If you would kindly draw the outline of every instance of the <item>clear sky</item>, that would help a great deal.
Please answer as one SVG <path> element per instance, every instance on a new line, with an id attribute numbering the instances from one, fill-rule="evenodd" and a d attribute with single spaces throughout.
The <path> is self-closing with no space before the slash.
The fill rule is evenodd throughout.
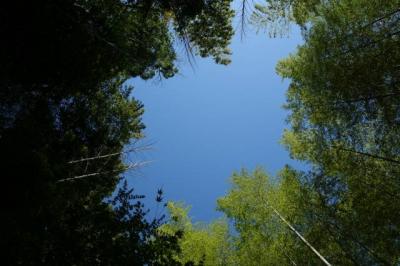
<path id="1" fill-rule="evenodd" d="M 146 126 L 144 143 L 153 143 L 153 150 L 141 153 L 138 159 L 155 161 L 139 170 L 128 173 L 130 183 L 138 193 L 142 193 L 151 199 L 155 196 L 156 189 L 162 187 L 168 200 L 182 201 L 192 206 L 191 215 L 195 221 L 209 221 L 221 215 L 215 210 L 217 198 L 223 196 L 229 188 L 228 180 L 233 171 L 245 168 L 251 170 L 260 165 L 270 174 L 274 174 L 287 163 L 295 166 L 299 164 L 290 160 L 288 153 L 279 141 L 286 124 L 285 120 L 287 113 L 282 107 L 285 101 L 285 93 L 288 83 L 283 81 L 275 72 L 275 66 L 278 61 L 293 52 L 302 41 L 299 31 L 293 29 L 289 37 L 271 39 L 264 33 L 249 32 L 243 41 L 236 35 L 231 46 L 233 52 L 232 63 L 227 66 L 216 65 L 212 60 L 197 58 L 194 70 L 186 61 L 181 53 L 180 74 L 171 79 L 160 81 L 147 81 L 133 80 L 134 96 L 145 105 L 143 120 Z"/>

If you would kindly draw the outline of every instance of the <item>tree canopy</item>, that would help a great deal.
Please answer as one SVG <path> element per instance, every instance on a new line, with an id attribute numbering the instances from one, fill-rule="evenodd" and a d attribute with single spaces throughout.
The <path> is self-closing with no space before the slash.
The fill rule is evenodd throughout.
<path id="1" fill-rule="evenodd" d="M 292 128 L 284 133 L 283 142 L 288 148 L 293 157 L 309 162 L 312 167 L 308 180 L 320 196 L 323 209 L 327 216 L 322 218 L 327 225 L 333 224 L 344 236 L 342 240 L 343 249 L 348 251 L 358 263 L 365 264 L 383 263 L 389 265 L 395 264 L 399 257 L 398 249 L 399 225 L 397 214 L 399 210 L 399 164 L 398 141 L 399 125 L 398 116 L 399 112 L 398 89 L 399 73 L 397 63 L 399 59 L 399 18 L 398 1 L 342 1 L 338 3 L 334 2 L 320 6 L 311 28 L 306 33 L 306 42 L 295 54 L 280 62 L 277 68 L 282 77 L 291 79 L 291 83 L 287 95 L 288 99 L 287 107 L 291 112 L 289 119 Z"/>
<path id="2" fill-rule="evenodd" d="M 276 36 L 285 32 L 294 24 L 300 25 L 304 42 L 294 53 L 279 62 L 276 68 L 279 75 L 290 82 L 287 92 L 288 127 L 281 141 L 292 157 L 305 163 L 309 169 L 300 172 L 287 165 L 273 178 L 260 168 L 251 173 L 245 170 L 232 174 L 230 191 L 216 202 L 224 217 L 209 224 L 192 222 L 188 207 L 179 203 L 164 204 L 162 189 L 156 193 L 155 202 L 167 208 L 170 215 L 150 218 L 142 196 L 128 186 L 124 172 L 142 165 L 135 161 L 130 163 L 126 155 L 138 148 L 136 143 L 143 137 L 144 124 L 140 121 L 145 107 L 133 97 L 134 88 L 125 82 L 131 78 L 171 78 L 177 73 L 178 45 L 183 47 L 189 60 L 194 56 L 211 57 L 218 64 L 230 64 L 229 44 L 233 35 L 231 0 L 41 0 L 37 1 L 13 1 L 0 10 L 0 31 L 4 40 L 0 44 L 0 159 L 3 179 L 6 185 L 1 199 L 5 203 L 1 241 L 5 264 L 16 265 L 318 265 L 398 265 L 400 261 L 400 143 L 398 137 L 400 133 L 400 2 L 396 0 L 350 0 L 332 1 L 310 0 L 266 0 L 255 5 L 251 20 L 254 25 Z"/>
<path id="3" fill-rule="evenodd" d="M 233 32 L 231 21 L 233 14 L 228 0 L 169 1 L 69 0 L 12 1 L 0 10 L 0 31 L 4 40 L 0 45 L 0 142 L 2 175 L 8 186 L 2 196 L 6 208 L 2 215 L 5 225 L 2 229 L 1 241 L 9 264 L 78 265 L 173 265 L 174 261 L 168 255 L 171 250 L 177 250 L 176 241 L 179 235 L 167 237 L 157 234 L 156 229 L 163 223 L 162 216 L 150 221 L 139 197 L 124 186 L 119 194 L 113 195 L 125 170 L 135 167 L 139 164 L 127 164 L 125 153 L 135 148 L 134 143 L 142 137 L 143 124 L 140 119 L 145 108 L 132 97 L 132 88 L 124 82 L 133 76 L 147 79 L 157 76 L 169 78 L 177 73 L 177 45 L 181 42 L 189 54 L 211 57 L 219 64 L 229 64 L 229 45 Z"/>

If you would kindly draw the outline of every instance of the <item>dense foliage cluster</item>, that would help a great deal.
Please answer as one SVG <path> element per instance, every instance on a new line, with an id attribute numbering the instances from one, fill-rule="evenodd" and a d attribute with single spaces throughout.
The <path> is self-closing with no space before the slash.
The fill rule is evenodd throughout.
<path id="1" fill-rule="evenodd" d="M 331 254 L 344 257 L 363 265 L 385 264 L 393 265 L 399 262 L 400 254 L 399 238 L 400 234 L 399 206 L 400 170 L 399 135 L 400 131 L 399 116 L 400 112 L 399 91 L 400 72 L 398 64 L 400 57 L 400 13 L 398 1 L 339 1 L 319 6 L 317 16 L 313 21 L 312 27 L 306 32 L 306 43 L 293 55 L 279 64 L 278 71 L 283 77 L 292 79 L 287 95 L 288 99 L 287 108 L 292 112 L 289 120 L 292 128 L 285 133 L 283 140 L 293 157 L 309 162 L 313 169 L 307 174 L 307 181 L 318 196 L 318 201 L 313 202 L 324 227 L 333 232 L 333 240 L 337 242 L 343 251 Z"/>
<path id="2" fill-rule="evenodd" d="M 120 180 L 122 172 L 129 167 L 123 160 L 123 148 L 142 136 L 144 125 L 140 122 L 144 107 L 131 96 L 132 88 L 125 86 L 124 80 L 134 77 L 150 78 L 156 75 L 167 78 L 177 73 L 175 43 L 183 42 L 190 53 L 212 57 L 219 63 L 229 63 L 229 45 L 232 34 L 230 1 L 130 0 L 41 0 L 37 1 L 11 1 L 0 9 L 0 30 L 2 37 L 0 49 L 0 141 L 2 178 L 7 185 L 2 197 L 5 206 L 2 216 L 3 223 L 1 241 L 6 264 L 75 265 L 145 265 L 174 264 L 167 253 L 178 248 L 175 243 L 178 236 L 164 237 L 155 232 L 162 222 L 158 218 L 148 221 L 145 209 L 137 197 L 125 186 L 112 202 L 108 201 Z"/>

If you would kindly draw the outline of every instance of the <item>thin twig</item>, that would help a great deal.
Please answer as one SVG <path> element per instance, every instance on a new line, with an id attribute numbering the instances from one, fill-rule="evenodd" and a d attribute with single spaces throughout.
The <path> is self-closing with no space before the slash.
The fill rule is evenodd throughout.
<path id="1" fill-rule="evenodd" d="M 69 161 L 68 164 L 72 164 L 82 162 L 88 161 L 105 158 L 119 155 L 127 153 L 139 151 L 148 150 L 151 148 L 150 145 L 145 145 L 147 146 L 138 147 L 134 147 L 125 151 L 113 153 L 102 155 L 92 157 L 84 158 L 76 160 Z"/>
<path id="2" fill-rule="evenodd" d="M 145 161 L 143 162 L 136 162 L 129 165 L 125 167 L 118 169 L 108 171 L 98 172 L 87 174 L 76 176 L 75 176 L 71 178 L 67 178 L 58 180 L 56 183 L 59 183 L 69 181 L 74 181 L 85 178 L 90 177 L 97 176 L 102 174 L 106 174 L 115 172 L 124 171 L 131 169 L 137 168 L 145 165 L 152 162 L 153 161 Z"/>

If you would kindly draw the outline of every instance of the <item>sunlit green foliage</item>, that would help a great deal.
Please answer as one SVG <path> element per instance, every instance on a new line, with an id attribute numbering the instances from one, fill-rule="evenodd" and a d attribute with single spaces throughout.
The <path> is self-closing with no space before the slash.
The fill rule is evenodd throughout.
<path id="1" fill-rule="evenodd" d="M 238 265 L 251 265 L 284 264 L 287 259 L 282 253 L 284 245 L 290 246 L 290 233 L 273 213 L 272 205 L 277 208 L 285 203 L 279 201 L 273 183 L 265 173 L 260 169 L 251 174 L 246 172 L 236 173 L 232 176 L 232 187 L 226 196 L 218 200 L 218 208 L 225 213 L 228 218 L 232 220 L 238 233 L 238 238 L 236 242 L 237 248 L 237 261 Z M 290 211 L 288 208 L 285 214 L 289 215 Z"/>
<path id="2" fill-rule="evenodd" d="M 294 158 L 309 162 L 312 167 L 307 179 L 314 191 L 318 193 L 319 203 L 315 208 L 326 230 L 330 230 L 342 248 L 353 260 L 353 264 L 371 265 L 380 264 L 395 265 L 400 256 L 399 250 L 400 225 L 398 217 L 399 207 L 400 170 L 399 135 L 400 131 L 399 116 L 399 89 L 400 29 L 398 1 L 359 1 L 328 2 L 318 7 L 318 13 L 312 20 L 310 29 L 305 32 L 306 41 L 295 54 L 280 62 L 277 68 L 280 76 L 292 80 L 287 94 L 287 107 L 291 112 L 289 119 L 291 129 L 285 132 L 283 141 Z"/>
<path id="3" fill-rule="evenodd" d="M 231 178 L 232 186 L 228 194 L 218 200 L 218 210 L 222 211 L 225 216 L 224 220 L 218 220 L 208 225 L 202 224 L 193 224 L 188 216 L 188 209 L 179 204 L 169 203 L 169 210 L 172 221 L 160 228 L 161 233 L 171 234 L 180 231 L 184 232 L 183 236 L 178 242 L 182 252 L 176 258 L 183 263 L 191 262 L 195 264 L 210 265 L 287 265 L 295 263 L 299 265 L 311 263 L 318 264 L 318 259 L 277 215 L 274 210 L 278 210 L 290 223 L 308 237 L 324 251 L 338 247 L 321 238 L 318 231 L 310 231 L 309 204 L 305 204 L 312 195 L 308 188 L 299 182 L 301 174 L 286 166 L 279 174 L 279 182 L 272 180 L 262 169 L 258 169 L 251 174 L 244 170 L 239 173 L 234 173 Z M 347 261 L 341 258 L 340 262 Z"/>
<path id="4" fill-rule="evenodd" d="M 203 224 L 201 223 L 193 224 L 188 216 L 189 208 L 181 204 L 170 202 L 168 208 L 171 219 L 169 223 L 164 225 L 159 228 L 160 232 L 167 235 L 174 235 L 178 232 L 183 232 L 183 237 L 179 241 L 180 252 L 176 255 L 175 259 L 184 265 L 190 264 L 199 265 L 235 265 L 235 260 L 232 248 L 231 237 L 229 233 L 229 227 L 227 221 L 224 219 L 217 220 L 209 224 Z"/>

